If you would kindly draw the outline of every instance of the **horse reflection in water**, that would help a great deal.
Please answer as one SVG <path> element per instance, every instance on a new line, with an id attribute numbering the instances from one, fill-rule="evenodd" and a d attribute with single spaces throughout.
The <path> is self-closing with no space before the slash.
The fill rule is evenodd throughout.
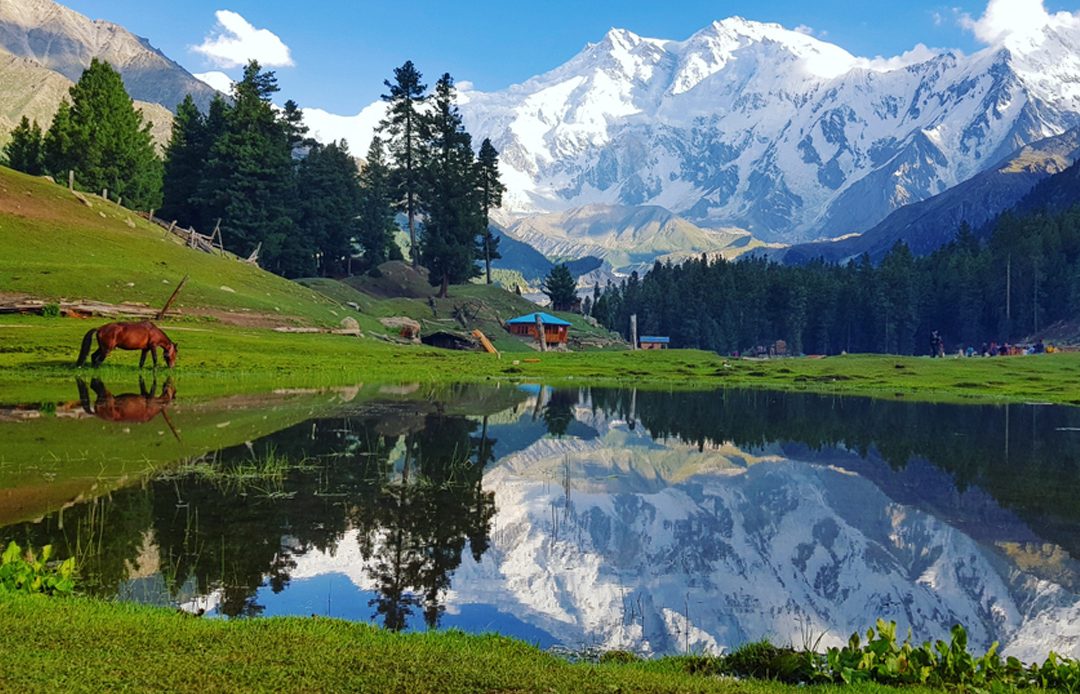
<path id="1" fill-rule="evenodd" d="M 113 395 L 99 378 L 92 379 L 89 388 L 83 379 L 76 378 L 80 402 L 84 411 L 106 421 L 146 423 L 160 415 L 164 420 L 176 439 L 180 441 L 180 436 L 168 415 L 167 408 L 174 401 L 176 390 L 171 378 L 166 381 L 157 395 L 157 380 L 153 381 L 151 387 L 147 389 L 144 378 L 139 377 L 139 393 L 128 393 Z M 90 393 L 91 389 L 97 398 L 91 403 Z"/>

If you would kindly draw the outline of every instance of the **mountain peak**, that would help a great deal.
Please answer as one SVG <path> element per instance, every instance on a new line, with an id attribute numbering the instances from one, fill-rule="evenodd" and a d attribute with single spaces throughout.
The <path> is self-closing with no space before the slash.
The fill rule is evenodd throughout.
<path id="1" fill-rule="evenodd" d="M 94 58 L 105 60 L 119 71 L 131 96 L 136 99 L 158 103 L 172 109 L 190 92 L 203 109 L 207 107 L 215 92 L 151 46 L 148 41 L 131 33 L 121 26 L 102 20 L 93 20 L 51 0 L 1 0 L 0 5 L 0 46 L 14 55 L 29 59 L 74 81 L 78 79 Z"/>

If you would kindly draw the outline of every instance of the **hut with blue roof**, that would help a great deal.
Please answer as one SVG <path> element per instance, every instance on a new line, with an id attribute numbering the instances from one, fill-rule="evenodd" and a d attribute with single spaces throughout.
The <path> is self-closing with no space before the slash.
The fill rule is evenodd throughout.
<path id="1" fill-rule="evenodd" d="M 643 350 L 664 350 L 669 348 L 670 344 L 670 338 L 666 336 L 642 336 L 639 340 L 639 348 Z"/>
<path id="2" fill-rule="evenodd" d="M 535 312 L 513 318 L 507 321 L 506 326 L 510 333 L 517 336 L 537 339 L 537 331 L 536 320 L 538 315 L 543 325 L 545 336 L 545 342 L 549 345 L 566 344 L 568 340 L 568 330 L 571 325 L 569 322 L 551 315 L 545 312 Z"/>

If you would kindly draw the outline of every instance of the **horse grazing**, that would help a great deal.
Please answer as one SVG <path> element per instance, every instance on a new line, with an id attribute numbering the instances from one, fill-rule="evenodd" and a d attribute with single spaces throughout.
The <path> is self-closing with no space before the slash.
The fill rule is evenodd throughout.
<path id="1" fill-rule="evenodd" d="M 96 333 L 98 348 L 91 357 L 91 363 L 94 368 L 99 367 L 113 349 L 142 350 L 139 368 L 143 368 L 148 352 L 152 357 L 155 370 L 158 360 L 156 348 L 161 347 L 168 368 L 174 368 L 177 354 L 177 344 L 171 341 L 165 333 L 148 320 L 137 323 L 110 323 L 88 331 L 83 338 L 81 349 L 76 366 L 83 366 L 90 351 L 93 338 Z"/>

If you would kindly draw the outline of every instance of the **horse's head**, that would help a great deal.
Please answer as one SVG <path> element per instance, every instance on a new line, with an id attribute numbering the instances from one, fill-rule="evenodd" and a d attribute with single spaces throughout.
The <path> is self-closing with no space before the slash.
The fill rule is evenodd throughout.
<path id="1" fill-rule="evenodd" d="M 164 346 L 163 351 L 166 363 L 169 368 L 173 368 L 175 364 L 177 356 L 177 343 L 171 342 Z"/>

